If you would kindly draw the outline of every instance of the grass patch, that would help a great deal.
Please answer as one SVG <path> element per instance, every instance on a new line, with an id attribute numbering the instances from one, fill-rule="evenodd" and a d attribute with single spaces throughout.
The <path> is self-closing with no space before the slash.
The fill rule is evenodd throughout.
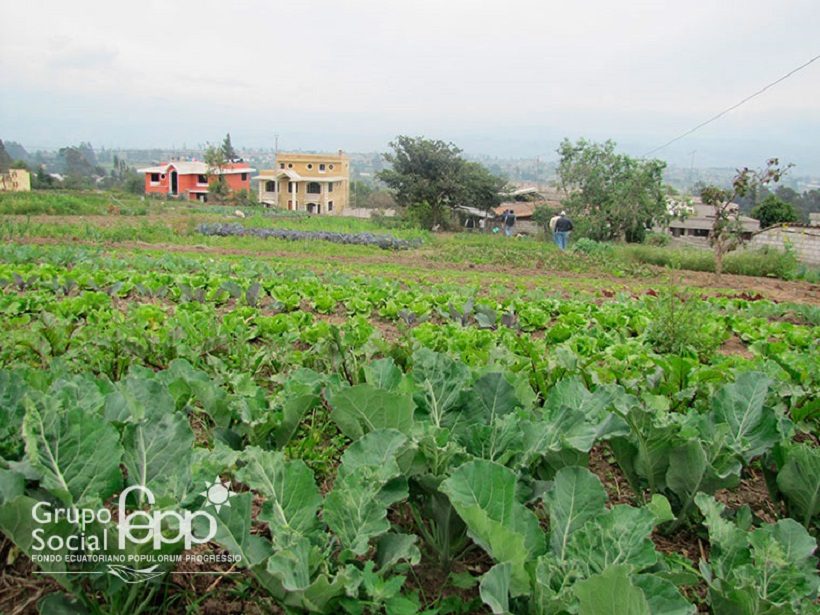
<path id="1" fill-rule="evenodd" d="M 767 248 L 753 250 L 742 250 L 730 253 L 724 258 L 724 272 L 730 274 L 787 279 L 799 278 L 800 268 L 794 254 Z M 710 251 L 691 249 L 674 249 L 645 245 L 629 245 L 619 247 L 621 257 L 635 262 L 692 271 L 715 272 L 714 254 Z"/>
<path id="2" fill-rule="evenodd" d="M 166 202 L 147 199 L 131 194 L 96 191 L 72 191 L 50 190 L 42 191 L 7 193 L 0 192 L 0 214 L 13 215 L 61 215 L 65 216 L 76 215 L 121 215 L 136 216 L 161 212 L 164 208 Z"/>

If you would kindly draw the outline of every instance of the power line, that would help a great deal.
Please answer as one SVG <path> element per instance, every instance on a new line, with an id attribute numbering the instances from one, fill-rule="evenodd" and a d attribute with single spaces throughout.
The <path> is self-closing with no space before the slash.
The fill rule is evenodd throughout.
<path id="1" fill-rule="evenodd" d="M 737 103 L 680 135 L 674 138 L 662 145 L 651 150 L 643 155 L 645 157 L 665 148 L 679 140 L 680 140 L 725 115 L 774 86 L 811 64 L 820 58 L 819 54 L 766 86 L 754 93 L 748 96 Z"/>

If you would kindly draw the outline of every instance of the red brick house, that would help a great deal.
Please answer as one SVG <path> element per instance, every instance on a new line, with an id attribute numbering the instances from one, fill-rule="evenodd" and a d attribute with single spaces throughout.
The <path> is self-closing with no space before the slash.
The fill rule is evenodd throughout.
<path id="1" fill-rule="evenodd" d="M 207 164 L 200 161 L 172 161 L 160 164 L 156 166 L 138 169 L 139 173 L 145 173 L 145 193 L 173 196 L 181 196 L 190 200 L 207 200 L 209 180 L 220 173 L 224 177 L 231 192 L 250 189 L 250 174 L 255 171 L 247 162 L 236 162 L 228 163 L 219 171 L 209 173 Z"/>

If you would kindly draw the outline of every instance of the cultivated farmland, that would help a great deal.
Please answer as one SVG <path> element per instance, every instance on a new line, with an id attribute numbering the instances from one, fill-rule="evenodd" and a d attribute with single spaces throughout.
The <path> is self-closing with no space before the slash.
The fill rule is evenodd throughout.
<path id="1" fill-rule="evenodd" d="M 27 211 L 24 203 L 0 221 L 0 408 L 0 525 L 4 566 L 0 604 L 3 613 L 440 613 L 816 613 L 818 584 L 815 551 L 820 506 L 820 387 L 818 287 L 808 282 L 677 271 L 650 266 L 617 251 L 604 254 L 562 253 L 541 241 L 482 235 L 436 235 L 360 221 L 254 215 L 238 222 L 216 208 L 198 212 L 133 204 L 116 211 Z M 139 512 L 158 524 L 141 530 L 155 539 L 120 543 L 122 518 Z M 284 230 L 346 236 L 341 243 L 304 235 L 283 242 Z M 375 240 L 350 240 L 364 232 Z"/>

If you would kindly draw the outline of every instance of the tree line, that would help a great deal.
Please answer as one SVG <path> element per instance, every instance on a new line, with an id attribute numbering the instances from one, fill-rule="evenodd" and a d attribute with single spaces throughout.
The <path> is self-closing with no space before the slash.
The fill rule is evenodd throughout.
<path id="1" fill-rule="evenodd" d="M 656 159 L 638 159 L 617 151 L 616 143 L 610 140 L 600 143 L 580 139 L 574 142 L 564 138 L 559 147 L 558 184 L 564 195 L 559 206 L 575 218 L 575 226 L 583 236 L 602 241 L 642 242 L 649 230 L 667 225 L 672 216 L 685 215 L 672 209 L 671 205 L 678 196 L 663 181 L 664 161 Z M 393 193 L 406 218 L 428 228 L 445 227 L 458 219 L 458 210 L 466 206 L 488 211 L 499 204 L 505 191 L 509 192 L 506 180 L 492 173 L 481 164 L 465 160 L 455 144 L 419 137 L 400 136 L 390 143 L 392 150 L 383 156 L 390 166 L 376 175 Z M 797 213 L 768 187 L 777 184 L 792 165 L 781 165 L 778 159 L 772 158 L 758 171 L 746 167 L 738 170 L 729 187 L 700 185 L 699 194 L 702 202 L 715 210 L 708 240 L 715 253 L 716 271 L 720 275 L 724 255 L 742 243 L 742 229 L 737 204 L 766 195 L 751 211 L 761 217 L 764 225 L 797 220 Z M 545 221 L 555 212 L 542 209 L 534 218 Z"/>
<path id="2" fill-rule="evenodd" d="M 666 163 L 660 160 L 637 159 L 617 151 L 617 144 L 612 141 L 598 143 L 582 139 L 573 142 L 565 138 L 558 148 L 557 183 L 563 195 L 561 207 L 577 217 L 580 231 L 586 236 L 596 240 L 643 241 L 647 230 L 669 218 L 668 202 L 674 191 L 662 181 Z M 398 136 L 390 145 L 391 151 L 383 155 L 390 166 L 377 174 L 377 178 L 390 190 L 406 216 L 425 226 L 446 225 L 456 220 L 459 208 L 466 206 L 487 211 L 498 205 L 511 188 L 504 177 L 494 174 L 481 164 L 463 159 L 461 150 L 451 143 L 419 137 Z"/>
<path id="3" fill-rule="evenodd" d="M 68 189 L 119 189 L 138 194 L 144 192 L 144 177 L 115 154 L 112 160 L 111 168 L 107 170 L 98 161 L 95 150 L 90 143 L 82 142 L 78 145 L 62 147 L 55 153 L 38 152 L 33 155 L 29 154 L 21 145 L 11 142 L 8 148 L 0 139 L 0 172 L 5 172 L 10 168 L 25 169 L 32 174 L 32 188 L 37 189 L 63 188 Z"/>

